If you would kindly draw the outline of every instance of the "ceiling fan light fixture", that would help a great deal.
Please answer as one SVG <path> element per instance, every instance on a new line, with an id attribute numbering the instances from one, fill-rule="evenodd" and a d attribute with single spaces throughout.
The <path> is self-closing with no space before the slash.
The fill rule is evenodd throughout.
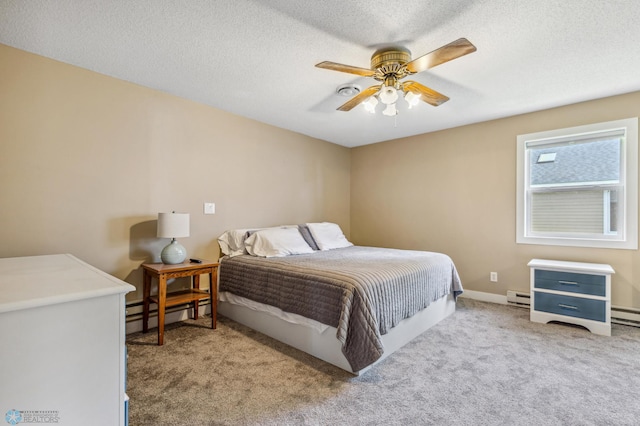
<path id="1" fill-rule="evenodd" d="M 390 86 L 383 86 L 381 90 L 379 95 L 380 101 L 384 104 L 389 105 L 395 103 L 398 98 L 398 94 L 396 89 L 394 87 Z"/>
<path id="2" fill-rule="evenodd" d="M 413 92 L 407 91 L 405 94 L 404 98 L 407 103 L 408 103 L 410 109 L 411 108 L 419 103 L 420 99 L 420 95 L 418 95 Z"/>
<path id="3" fill-rule="evenodd" d="M 388 116 L 393 116 L 397 115 L 396 103 L 391 103 L 386 105 L 388 106 L 382 111 L 383 115 Z"/>
<path id="4" fill-rule="evenodd" d="M 374 96 L 370 96 L 363 104 L 366 111 L 371 113 L 375 113 L 375 108 L 378 103 L 378 99 Z"/>

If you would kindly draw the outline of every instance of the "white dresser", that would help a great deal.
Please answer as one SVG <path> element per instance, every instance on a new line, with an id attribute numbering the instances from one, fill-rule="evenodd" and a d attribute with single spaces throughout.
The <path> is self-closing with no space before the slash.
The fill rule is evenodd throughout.
<path id="1" fill-rule="evenodd" d="M 125 410 L 125 294 L 136 289 L 131 285 L 103 272 L 68 254 L 52 255 L 0 259 L 0 366 L 0 413 L 10 425 L 12 417 L 18 423 L 55 423 L 61 425 L 126 425 Z"/>
<path id="2" fill-rule="evenodd" d="M 550 321 L 559 321 L 583 326 L 593 333 L 607 336 L 611 336 L 611 275 L 615 273 L 611 265 L 536 259 L 532 259 L 528 264 L 530 268 L 531 303 L 530 320 L 534 322 L 546 323 Z"/>

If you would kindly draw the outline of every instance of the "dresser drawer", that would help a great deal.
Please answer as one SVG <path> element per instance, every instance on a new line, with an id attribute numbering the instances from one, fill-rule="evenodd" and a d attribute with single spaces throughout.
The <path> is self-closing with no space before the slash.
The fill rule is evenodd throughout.
<path id="1" fill-rule="evenodd" d="M 606 277 L 603 275 L 581 274 L 582 273 L 551 271 L 545 270 L 535 270 L 534 287 L 536 288 L 592 295 L 606 297 Z"/>
<path id="2" fill-rule="evenodd" d="M 577 297 L 554 294 L 539 292 L 534 292 L 534 305 L 536 311 L 541 311 L 560 315 L 586 319 L 603 322 L 606 321 L 606 302 L 603 300 L 596 300 Z"/>

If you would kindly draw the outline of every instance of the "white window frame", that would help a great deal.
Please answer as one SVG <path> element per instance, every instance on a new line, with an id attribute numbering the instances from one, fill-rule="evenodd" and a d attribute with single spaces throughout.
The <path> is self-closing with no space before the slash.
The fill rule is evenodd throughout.
<path id="1" fill-rule="evenodd" d="M 516 243 L 521 244 L 531 244 L 620 249 L 638 249 L 638 117 L 562 129 L 526 134 L 517 136 L 517 170 Z M 621 168 L 623 187 L 620 195 L 623 199 L 624 207 L 622 211 L 618 235 L 605 234 L 601 237 L 589 237 L 581 238 L 574 236 L 533 236 L 528 227 L 529 207 L 527 197 L 528 181 L 530 173 L 527 151 L 527 144 L 543 143 L 563 140 L 569 137 L 609 131 L 619 129 L 624 129 L 625 133 L 623 140 L 621 156 Z"/>

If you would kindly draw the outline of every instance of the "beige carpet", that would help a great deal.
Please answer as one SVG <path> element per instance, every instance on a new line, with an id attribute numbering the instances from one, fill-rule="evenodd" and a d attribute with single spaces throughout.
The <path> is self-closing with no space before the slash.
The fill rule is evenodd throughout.
<path id="1" fill-rule="evenodd" d="M 613 325 L 613 337 L 596 336 L 581 328 L 564 325 L 530 323 L 526 309 L 459 299 L 457 312 L 360 377 L 356 377 L 222 317 L 216 331 L 207 328 L 208 318 L 167 326 L 164 347 L 155 346 L 157 333 L 128 335 L 128 389 L 131 425 L 424 425 L 573 425 L 640 425 L 640 328 Z"/>

